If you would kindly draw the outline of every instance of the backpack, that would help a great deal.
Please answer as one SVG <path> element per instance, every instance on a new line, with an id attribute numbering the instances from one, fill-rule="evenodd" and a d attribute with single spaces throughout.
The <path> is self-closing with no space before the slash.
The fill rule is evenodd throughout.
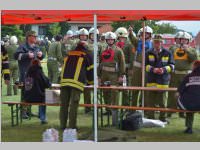
<path id="1" fill-rule="evenodd" d="M 133 130 L 131 131 L 137 130 L 141 128 L 143 123 L 142 119 L 142 115 L 141 113 L 136 111 L 137 112 L 129 112 L 126 114 L 125 115 L 125 119 L 122 120 L 121 129 L 124 130 L 130 130 L 128 131 Z"/>

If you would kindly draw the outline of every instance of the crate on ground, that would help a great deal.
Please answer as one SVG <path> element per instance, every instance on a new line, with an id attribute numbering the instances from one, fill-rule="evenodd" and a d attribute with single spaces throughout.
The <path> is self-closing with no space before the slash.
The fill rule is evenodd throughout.
<path id="1" fill-rule="evenodd" d="M 50 104 L 56 103 L 60 103 L 60 90 L 46 89 L 45 92 L 45 103 L 52 103 Z"/>

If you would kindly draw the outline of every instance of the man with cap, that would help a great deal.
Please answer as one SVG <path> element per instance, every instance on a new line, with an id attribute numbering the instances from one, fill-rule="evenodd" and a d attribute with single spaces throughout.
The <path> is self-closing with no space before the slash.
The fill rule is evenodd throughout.
<path id="1" fill-rule="evenodd" d="M 24 83 L 25 76 L 29 66 L 30 66 L 32 60 L 34 59 L 38 59 L 42 60 L 44 57 L 43 53 L 41 51 L 36 45 L 36 39 L 37 35 L 35 31 L 28 31 L 26 34 L 26 42 L 18 47 L 15 53 L 14 52 L 14 57 L 17 61 L 18 59 L 19 73 L 19 81 L 20 83 Z M 27 110 L 27 109 L 24 105 L 22 112 L 22 118 L 27 119 L 28 119 Z M 22 87 L 21 92 L 21 101 L 24 101 L 24 87 Z"/>
<path id="2" fill-rule="evenodd" d="M 147 74 L 147 78 L 146 82 L 147 82 L 146 86 L 148 87 L 165 88 L 169 87 L 170 78 L 170 74 L 174 69 L 174 62 L 173 57 L 170 51 L 167 50 L 162 47 L 162 35 L 158 34 L 157 33 L 154 37 L 153 42 L 153 48 L 146 52 L 145 61 L 146 70 Z M 147 93 L 147 97 L 145 100 L 145 106 L 150 107 L 154 107 L 158 106 L 163 108 L 167 107 L 167 103 L 168 93 L 167 91 L 148 91 Z M 160 112 L 159 120 L 166 122 L 166 116 L 165 112 Z M 155 119 L 154 113 L 155 112 L 151 111 L 147 113 L 146 112 L 147 117 L 151 119 Z"/>

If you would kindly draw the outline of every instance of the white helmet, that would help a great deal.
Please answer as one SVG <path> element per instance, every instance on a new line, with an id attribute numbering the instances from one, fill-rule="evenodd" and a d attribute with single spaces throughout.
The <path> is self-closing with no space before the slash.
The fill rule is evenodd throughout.
<path id="1" fill-rule="evenodd" d="M 150 26 L 145 26 L 145 32 L 150 33 L 152 34 L 153 32 L 152 28 L 148 27 Z M 137 32 L 140 33 L 138 32 L 142 33 L 143 32 L 143 28 L 142 28 Z"/>
<path id="2" fill-rule="evenodd" d="M 183 32 L 182 36 L 181 37 L 181 38 L 186 39 L 188 39 L 190 43 L 191 39 L 192 41 L 192 36 L 187 32 Z"/>
<path id="3" fill-rule="evenodd" d="M 90 28 L 89 33 L 90 35 L 91 33 L 94 34 L 94 28 Z M 99 30 L 97 28 L 97 34 L 99 34 Z"/>
<path id="4" fill-rule="evenodd" d="M 83 28 L 79 30 L 79 35 L 89 35 L 89 33 L 87 29 Z"/>
<path id="5" fill-rule="evenodd" d="M 67 33 L 68 38 L 69 37 L 73 37 L 73 35 L 74 35 L 72 30 L 68 30 Z"/>
<path id="6" fill-rule="evenodd" d="M 17 44 L 18 40 L 16 36 L 11 36 L 10 40 L 10 44 L 13 44 L 11 45 L 16 44 Z"/>
<path id="7" fill-rule="evenodd" d="M 105 37 L 106 33 L 103 33 L 100 35 Z"/>
<path id="8" fill-rule="evenodd" d="M 48 37 L 45 37 L 45 40 L 48 40 Z"/>
<path id="9" fill-rule="evenodd" d="M 116 40 L 116 38 L 117 38 L 115 33 L 111 32 L 107 32 L 105 35 L 105 39 L 107 40 L 108 39 L 112 39 Z"/>
<path id="10" fill-rule="evenodd" d="M 175 38 L 181 38 L 183 35 L 183 31 L 180 31 L 176 33 Z"/>
<path id="11" fill-rule="evenodd" d="M 75 31 L 74 36 L 75 36 L 79 35 L 79 31 Z"/>
<path id="12" fill-rule="evenodd" d="M 116 33 L 117 37 L 126 37 L 127 38 L 128 36 L 128 32 L 126 28 L 122 27 L 121 27 L 117 29 L 115 33 Z"/>

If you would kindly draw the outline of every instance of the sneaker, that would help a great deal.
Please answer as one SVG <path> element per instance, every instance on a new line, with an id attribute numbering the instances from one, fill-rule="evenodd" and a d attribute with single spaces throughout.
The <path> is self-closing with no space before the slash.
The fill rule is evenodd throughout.
<path id="1" fill-rule="evenodd" d="M 45 121 L 41 121 L 41 124 L 47 124 L 49 122 Z"/>
<path id="2" fill-rule="evenodd" d="M 193 133 L 192 128 L 189 128 L 189 127 L 183 132 L 187 134 L 192 134 Z"/>

